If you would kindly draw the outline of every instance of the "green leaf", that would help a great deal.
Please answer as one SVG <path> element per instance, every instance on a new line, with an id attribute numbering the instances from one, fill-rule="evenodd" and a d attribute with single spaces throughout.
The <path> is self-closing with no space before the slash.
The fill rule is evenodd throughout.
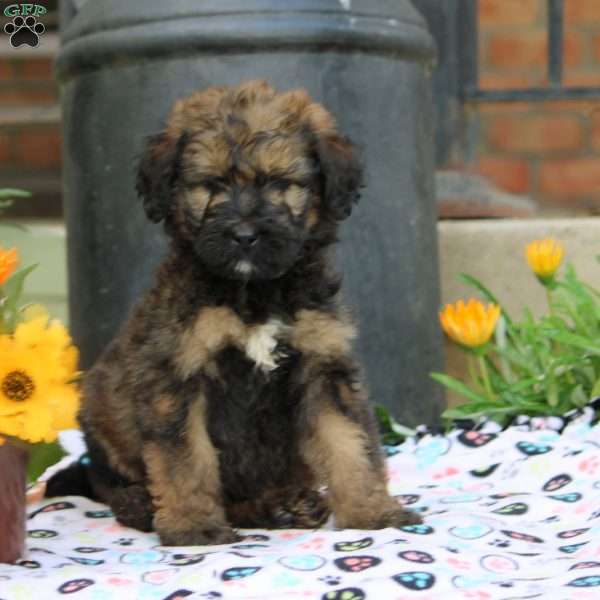
<path id="1" fill-rule="evenodd" d="M 20 189 L 8 188 L 0 188 L 0 199 L 25 198 L 31 197 L 32 196 L 31 192 L 24 190 Z"/>
<path id="2" fill-rule="evenodd" d="M 57 441 L 53 443 L 39 443 L 31 446 L 28 467 L 28 482 L 35 482 L 38 478 L 48 467 L 56 463 L 67 454 L 65 452 Z"/>
<path id="3" fill-rule="evenodd" d="M 448 409 L 442 413 L 442 417 L 446 419 L 456 419 L 499 416 L 502 415 L 517 414 L 518 412 L 513 406 L 498 406 L 488 402 L 471 402 Z"/>
<path id="4" fill-rule="evenodd" d="M 591 391 L 590 397 L 592 398 L 600 396 L 600 378 L 598 379 L 597 379 Z"/>
<path id="5" fill-rule="evenodd" d="M 436 381 L 470 400 L 481 402 L 490 402 L 486 397 L 479 394 L 474 391 L 462 382 L 450 376 L 440 373 L 434 373 L 429 374 Z"/>
<path id="6" fill-rule="evenodd" d="M 381 430 L 384 443 L 397 443 L 404 440 L 404 439 L 415 435 L 416 431 L 398 423 L 385 407 L 379 404 L 375 405 L 375 414 Z"/>
<path id="7" fill-rule="evenodd" d="M 559 391 L 556 380 L 554 376 L 554 368 L 549 368 L 547 375 L 547 399 L 549 406 L 554 407 L 558 406 L 559 398 Z"/>
<path id="8" fill-rule="evenodd" d="M 10 277 L 4 284 L 2 289 L 4 296 L 2 304 L 0 308 L 0 315 L 2 313 L 4 332 L 12 332 L 16 326 L 18 315 L 18 303 L 24 286 L 25 278 L 37 267 L 37 263 L 19 270 Z"/>
<path id="9" fill-rule="evenodd" d="M 600 355 L 600 345 L 585 337 L 580 335 L 574 334 L 564 331 L 557 331 L 548 329 L 544 333 L 550 338 L 564 344 L 573 346 L 594 354 Z"/>
<path id="10" fill-rule="evenodd" d="M 498 355 L 506 359 L 512 365 L 513 369 L 518 368 L 530 375 L 534 376 L 537 374 L 537 370 L 535 361 L 532 361 L 530 357 L 508 347 L 497 351 Z"/>
<path id="11" fill-rule="evenodd" d="M 528 388 L 533 386 L 539 381 L 538 378 L 525 378 L 516 382 L 510 386 L 510 390 L 513 394 L 515 393 L 522 392 Z"/>
<path id="12" fill-rule="evenodd" d="M 583 389 L 582 385 L 577 385 L 572 391 L 570 395 L 570 400 L 573 405 L 577 407 L 582 407 L 586 405 L 590 399 Z"/>

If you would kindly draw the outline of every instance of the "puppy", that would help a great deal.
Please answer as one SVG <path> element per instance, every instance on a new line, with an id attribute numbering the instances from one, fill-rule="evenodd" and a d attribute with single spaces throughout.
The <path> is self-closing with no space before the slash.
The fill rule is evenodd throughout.
<path id="1" fill-rule="evenodd" d="M 46 489 L 49 496 L 79 491 L 109 504 L 120 523 L 143 530 L 155 529 L 164 545 L 221 544 L 236 541 L 235 527 L 318 527 L 333 510 L 337 527 L 367 529 L 398 527 L 419 520 L 389 496 L 377 430 L 350 351 L 355 331 L 338 300 L 339 279 L 332 271 L 328 254 L 340 221 L 349 216 L 359 196 L 362 171 L 351 143 L 337 132 L 332 116 L 303 91 L 279 93 L 266 83 L 253 81 L 234 87 L 211 88 L 174 103 L 164 131 L 150 138 L 138 170 L 137 187 L 149 219 L 163 224 L 170 239 L 170 251 L 157 272 L 155 284 L 141 299 L 123 328 L 85 377 L 80 420 L 89 451 L 86 460 L 55 476 Z"/>

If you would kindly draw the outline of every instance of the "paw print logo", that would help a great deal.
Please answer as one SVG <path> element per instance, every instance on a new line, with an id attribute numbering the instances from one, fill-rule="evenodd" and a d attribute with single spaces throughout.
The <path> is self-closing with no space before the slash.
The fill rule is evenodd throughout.
<path id="1" fill-rule="evenodd" d="M 5 24 L 4 30 L 10 37 L 10 43 L 12 47 L 17 48 L 23 45 L 27 45 L 31 47 L 36 47 L 39 42 L 39 38 L 45 31 L 45 26 L 33 16 L 30 15 L 24 18 L 21 16 L 15 16 L 12 21 Z"/>

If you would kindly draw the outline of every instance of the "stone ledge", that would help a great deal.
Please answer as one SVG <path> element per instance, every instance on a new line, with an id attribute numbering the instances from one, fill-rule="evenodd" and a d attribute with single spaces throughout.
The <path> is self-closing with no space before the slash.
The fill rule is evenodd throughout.
<path id="1" fill-rule="evenodd" d="M 537 315 L 545 311 L 546 298 L 544 289 L 531 273 L 524 258 L 524 246 L 531 240 L 551 236 L 557 238 L 566 246 L 566 261 L 573 263 L 581 277 L 592 284 L 600 279 L 600 266 L 594 256 L 600 252 L 600 218 L 577 218 L 579 219 L 531 220 L 481 220 L 441 221 L 438 225 L 442 302 L 446 303 L 476 295 L 472 289 L 458 281 L 459 274 L 464 272 L 480 278 L 497 296 L 509 312 L 518 317 L 526 305 Z M 31 275 L 27 300 L 50 303 L 53 314 L 67 318 L 66 235 L 64 225 L 59 222 L 28 222 L 29 233 L 3 229 L 3 243 L 19 245 L 23 263 L 40 262 L 39 268 Z M 449 342 L 446 347 L 447 370 L 457 377 L 465 374 L 464 354 Z M 456 403 L 459 399 L 449 395 L 449 402 Z M 431 315 L 431 319 L 437 319 L 437 315 Z"/>

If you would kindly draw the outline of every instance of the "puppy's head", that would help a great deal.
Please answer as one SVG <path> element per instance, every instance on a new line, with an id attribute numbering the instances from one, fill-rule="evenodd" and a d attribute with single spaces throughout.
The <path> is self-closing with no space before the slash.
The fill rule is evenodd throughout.
<path id="1" fill-rule="evenodd" d="M 165 130 L 150 138 L 139 167 L 137 189 L 143 200 L 147 215 L 154 222 L 165 221 L 169 234 L 193 247 L 196 258 L 217 275 L 234 279 L 272 279 L 283 275 L 298 260 L 307 242 L 348 216 L 359 195 L 363 171 L 349 141 L 338 134 L 330 114 L 303 91 L 278 93 L 264 82 L 253 81 L 234 88 L 212 88 L 179 101 L 173 107 Z"/>

